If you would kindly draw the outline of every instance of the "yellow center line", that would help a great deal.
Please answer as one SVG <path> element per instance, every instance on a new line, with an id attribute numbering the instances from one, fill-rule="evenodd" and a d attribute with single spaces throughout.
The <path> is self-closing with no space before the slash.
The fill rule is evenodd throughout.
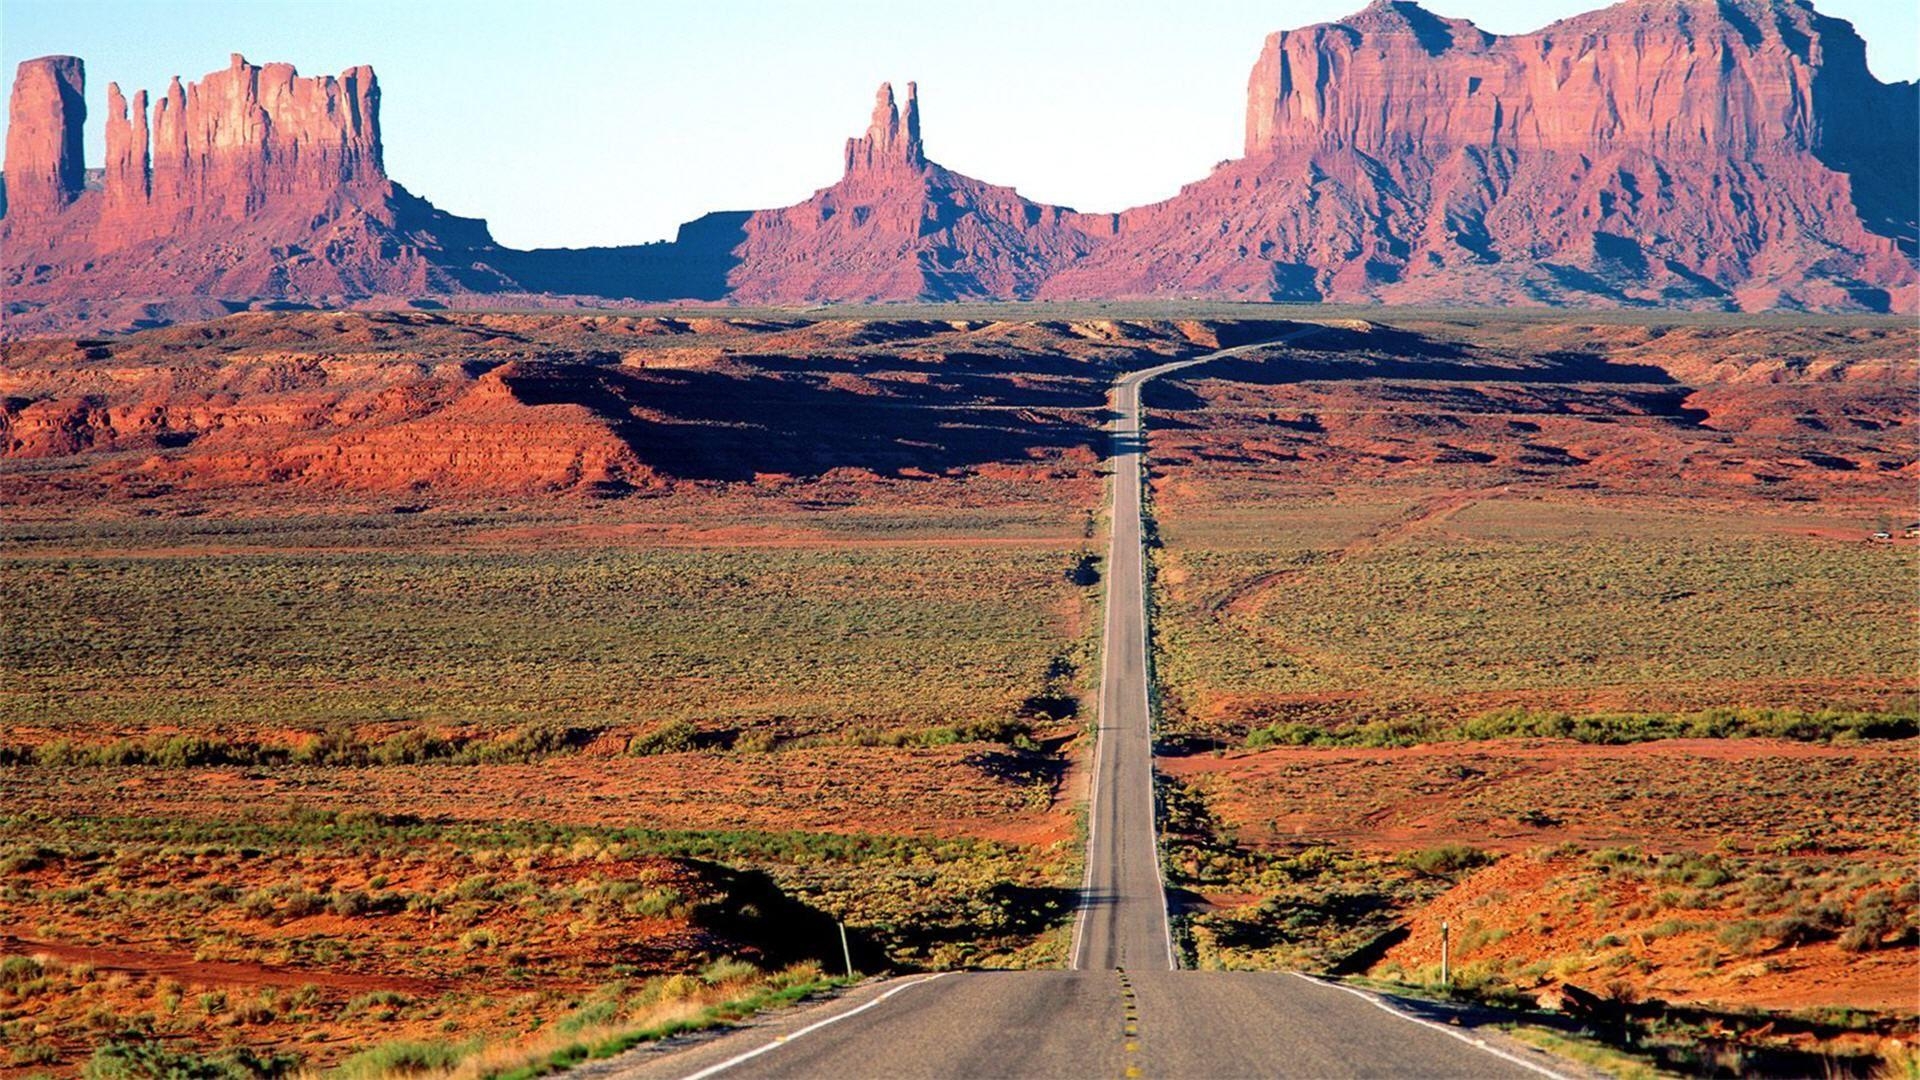
<path id="1" fill-rule="evenodd" d="M 1122 992 L 1123 1016 L 1123 1049 L 1126 1062 L 1123 1075 L 1130 1080 L 1143 1076 L 1141 1068 L 1135 1063 L 1140 1049 L 1137 1000 L 1130 980 L 1124 970 L 1119 970 L 1117 974 Z"/>

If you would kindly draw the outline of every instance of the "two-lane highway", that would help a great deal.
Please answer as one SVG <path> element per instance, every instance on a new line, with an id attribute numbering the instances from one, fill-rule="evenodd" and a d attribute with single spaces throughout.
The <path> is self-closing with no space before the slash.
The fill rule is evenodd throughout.
<path id="1" fill-rule="evenodd" d="M 1152 760 L 1153 738 L 1143 516 L 1145 430 L 1140 403 L 1141 387 L 1155 378 L 1218 359 L 1276 345 L 1319 329 L 1308 326 L 1276 341 L 1244 345 L 1127 374 L 1117 380 L 1112 393 L 1110 531 L 1101 689 L 1090 805 L 1086 877 L 1070 962 L 1074 970 L 1166 971 L 1177 967 L 1158 852 Z"/>
<path id="2" fill-rule="evenodd" d="M 1217 359 L 1283 343 L 1318 329 L 1307 326 L 1278 340 L 1243 346 L 1124 375 L 1113 389 L 1111 533 L 1100 702 L 1090 803 L 1086 876 L 1071 949 L 1070 972 L 980 972 L 906 977 L 863 986 L 833 1002 L 764 1019 L 720 1037 L 640 1050 L 579 1072 L 628 1080 L 693 1080 L 791 1077 L 852 1078 L 1079 1077 L 1349 1077 L 1497 1078 L 1557 1075 L 1542 1054 L 1487 1046 L 1472 1035 L 1395 1012 L 1374 997 L 1291 974 L 1177 971 L 1156 839 L 1146 587 L 1143 558 L 1141 386 L 1157 377 Z"/>

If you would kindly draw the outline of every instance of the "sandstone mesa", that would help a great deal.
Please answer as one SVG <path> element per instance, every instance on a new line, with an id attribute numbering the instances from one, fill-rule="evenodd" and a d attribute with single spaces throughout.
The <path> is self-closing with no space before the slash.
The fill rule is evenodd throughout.
<path id="1" fill-rule="evenodd" d="M 1045 205 L 946 168 L 927 156 L 917 87 L 880 86 L 867 134 L 847 140 L 841 179 L 790 208 L 712 213 L 683 227 L 674 243 L 521 252 L 495 245 L 483 222 L 442 213 L 385 175 L 379 125 L 379 87 L 371 67 L 306 78 L 286 64 L 252 65 L 236 54 L 226 69 L 153 95 L 109 85 L 105 168 L 91 175 L 81 166 L 84 70 L 77 57 L 46 57 L 20 65 L 10 107 L 0 259 L 8 335 L 122 330 L 278 302 L 337 307 L 488 295 L 558 305 L 572 298 L 800 303 L 901 300 L 1154 298 L 1880 311 L 1920 307 L 1915 209 L 1920 158 L 1920 86 L 1875 80 L 1853 27 L 1797 0 L 1631 0 L 1506 38 L 1400 0 L 1380 0 L 1348 19 L 1269 35 L 1249 75 L 1244 153 L 1162 203 L 1104 215 Z"/>

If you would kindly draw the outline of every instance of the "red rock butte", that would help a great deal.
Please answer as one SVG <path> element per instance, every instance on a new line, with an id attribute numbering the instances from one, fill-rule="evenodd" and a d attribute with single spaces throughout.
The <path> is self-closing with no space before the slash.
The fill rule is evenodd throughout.
<path id="1" fill-rule="evenodd" d="M 1631 0 L 1506 38 L 1402 0 L 1380 0 L 1350 18 L 1269 35 L 1248 78 L 1244 154 L 1164 202 L 1111 214 L 1048 206 L 944 167 L 927 154 L 918 87 L 881 85 L 866 133 L 846 140 L 841 178 L 790 208 L 707 214 L 669 243 L 517 252 L 494 244 L 483 222 L 442 213 L 389 179 L 383 170 L 377 79 L 367 66 L 320 78 L 234 56 L 227 68 L 153 97 L 109 85 L 105 165 L 96 191 L 81 164 L 84 68 L 76 57 L 45 57 L 20 64 L 10 107 L 0 279 L 6 290 L 6 336 L 125 329 L 278 301 L 330 306 L 507 294 L 558 306 L 579 298 L 807 303 L 880 300 L 1186 298 L 1494 305 L 1901 311 L 1920 308 L 1920 87 L 1874 79 L 1854 28 L 1800 0 Z"/>

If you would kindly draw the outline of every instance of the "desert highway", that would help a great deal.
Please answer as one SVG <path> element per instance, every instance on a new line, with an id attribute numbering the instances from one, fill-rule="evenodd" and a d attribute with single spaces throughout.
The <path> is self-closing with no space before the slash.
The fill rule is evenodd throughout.
<path id="1" fill-rule="evenodd" d="M 1290 974 L 1177 971 L 1157 853 L 1143 563 L 1141 386 L 1152 379 L 1218 358 L 1276 345 L 1314 331 L 1310 328 L 1273 340 L 1123 375 L 1113 387 L 1111 530 L 1102 683 L 1091 796 L 1086 877 L 1067 970 L 919 975 L 870 983 L 827 1003 L 756 1022 L 721 1036 L 645 1048 L 575 1073 L 637 1080 L 778 1077 L 867 1078 L 1060 1077 L 1525 1077 L 1561 1075 L 1561 1067 L 1543 1055 L 1399 1011 L 1359 991 Z"/>

